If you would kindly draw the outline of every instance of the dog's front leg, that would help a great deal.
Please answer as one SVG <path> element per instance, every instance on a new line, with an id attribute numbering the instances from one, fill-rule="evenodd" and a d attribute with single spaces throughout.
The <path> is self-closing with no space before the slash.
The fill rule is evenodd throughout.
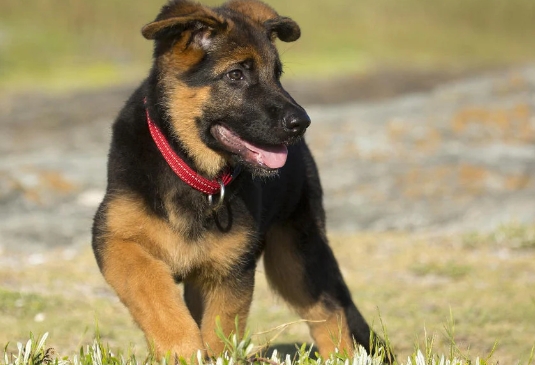
<path id="1" fill-rule="evenodd" d="M 337 348 L 341 351 L 353 352 L 353 344 L 354 340 L 368 350 L 372 349 L 370 342 L 370 328 L 352 301 L 348 288 L 344 282 L 337 263 L 324 235 L 320 231 L 312 218 L 297 228 L 290 226 L 275 226 L 271 228 L 267 235 L 264 259 L 265 271 L 270 284 L 298 313 L 301 317 L 310 320 L 309 324 L 310 332 L 316 343 L 322 356 L 326 358 Z M 393 362 L 393 356 L 389 352 L 386 362 Z M 374 338 L 380 343 L 380 338 Z"/>
<path id="2" fill-rule="evenodd" d="M 144 332 L 150 345 L 154 345 L 157 357 L 163 356 L 168 352 L 175 356 L 181 356 L 188 360 L 200 349 L 204 349 L 199 328 L 190 314 L 173 279 L 170 269 L 165 263 L 153 257 L 137 243 L 129 241 L 109 239 L 105 245 L 102 264 L 102 272 L 109 284 L 114 288 L 122 302 L 126 305 L 134 319 Z"/>
<path id="3" fill-rule="evenodd" d="M 209 355 L 216 356 L 220 354 L 224 349 L 224 343 L 217 335 L 215 331 L 216 323 L 216 318 L 219 317 L 222 331 L 227 338 L 231 333 L 236 333 L 235 320 L 237 316 L 239 321 L 238 326 L 239 335 L 243 335 L 253 295 L 254 279 L 254 269 L 248 269 L 245 271 L 241 269 L 234 273 L 220 280 L 210 280 L 196 286 L 203 298 L 203 313 L 201 323 L 201 330 L 203 342 Z M 186 283 L 186 285 L 192 285 L 192 283 Z"/>

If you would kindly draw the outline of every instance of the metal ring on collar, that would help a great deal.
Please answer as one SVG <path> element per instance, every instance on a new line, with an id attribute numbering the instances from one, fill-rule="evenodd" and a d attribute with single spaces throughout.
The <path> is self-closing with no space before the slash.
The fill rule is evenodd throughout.
<path id="1" fill-rule="evenodd" d="M 211 206 L 213 210 L 217 210 L 223 204 L 225 195 L 225 187 L 224 183 L 220 180 L 218 180 L 219 186 L 220 184 L 220 189 L 219 198 L 216 204 L 214 205 L 213 199 L 213 195 L 211 194 L 208 195 L 208 202 L 210 206 Z"/>

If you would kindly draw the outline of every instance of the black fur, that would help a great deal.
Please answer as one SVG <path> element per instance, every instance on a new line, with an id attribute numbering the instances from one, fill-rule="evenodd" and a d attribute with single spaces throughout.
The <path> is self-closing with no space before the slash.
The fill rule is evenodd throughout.
<path id="1" fill-rule="evenodd" d="M 231 270 L 235 288 L 250 286 L 257 262 L 265 247 L 267 230 L 276 225 L 291 227 L 298 235 L 295 247 L 303 261 L 305 290 L 314 301 L 321 301 L 326 308 L 341 308 L 345 314 L 350 333 L 357 342 L 370 349 L 370 329 L 352 301 L 325 235 L 325 215 L 322 204 L 322 191 L 315 163 L 307 146 L 301 137 L 309 122 L 307 114 L 282 87 L 279 79 L 282 67 L 270 33 L 275 31 L 282 40 L 291 41 L 299 37 L 299 27 L 291 19 L 280 17 L 253 27 L 246 16 L 223 6 L 213 11 L 234 23 L 234 30 L 229 33 L 214 31 L 203 57 L 188 69 L 176 70 L 176 79 L 187 88 L 210 87 L 210 97 L 196 121 L 200 141 L 213 150 L 228 154 L 228 163 L 234 167 L 242 165 L 242 171 L 226 190 L 225 204 L 215 212 L 210 210 L 206 195 L 190 187 L 176 176 L 163 158 L 152 139 L 147 126 L 146 110 L 161 129 L 176 153 L 194 169 L 198 168 L 190 153 L 175 131 L 165 99 L 166 85 L 161 80 L 166 71 L 157 61 L 168 52 L 173 52 L 174 44 L 188 28 L 184 25 L 165 28 L 154 33 L 155 43 L 155 63 L 148 77 L 130 97 L 113 125 L 113 135 L 109 154 L 107 195 L 95 215 L 93 230 L 93 248 L 100 267 L 104 270 L 104 256 L 109 233 L 107 226 L 109 204 L 114 197 L 129 194 L 141 197 L 150 214 L 169 222 L 170 213 L 165 205 L 165 198 L 172 194 L 173 210 L 188 222 L 186 232 L 176 232 L 191 245 L 202 245 L 202 237 L 208 232 L 231 233 L 235 227 L 250 227 L 250 241 L 244 254 Z M 288 157 L 284 166 L 276 171 L 269 171 L 245 161 L 225 148 L 211 133 L 211 127 L 218 123 L 223 123 L 245 140 L 260 145 L 288 145 Z M 220 61 L 221 55 L 229 52 L 238 45 L 252 48 L 263 58 L 262 66 L 249 59 L 235 64 L 217 75 L 213 71 Z M 281 126 L 290 115 L 307 125 L 294 134 Z M 236 82 L 229 80 L 228 73 L 238 69 L 245 79 Z M 177 275 L 174 279 L 179 282 L 187 278 Z M 182 2 L 175 1 L 169 6 Z"/>

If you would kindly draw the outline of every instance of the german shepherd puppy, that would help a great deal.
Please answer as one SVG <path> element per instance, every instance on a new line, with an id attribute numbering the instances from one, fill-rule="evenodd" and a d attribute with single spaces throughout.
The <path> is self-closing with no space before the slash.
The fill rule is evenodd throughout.
<path id="1" fill-rule="evenodd" d="M 272 8 L 257 0 L 232 0 L 220 7 L 210 8 L 185 0 L 171 0 L 153 21 L 142 28 L 143 37 L 154 41 L 154 63 L 149 75 L 131 96 L 115 121 L 109 155 L 107 192 L 94 218 L 93 249 L 102 274 L 116 292 L 159 355 L 167 353 L 187 358 L 201 349 L 208 355 L 218 354 L 225 347 L 214 331 L 217 315 L 225 334 L 230 335 L 237 315 L 243 330 L 251 303 L 256 265 L 262 254 L 268 282 L 301 317 L 309 320 L 311 334 L 322 355 L 326 356 L 336 347 L 351 352 L 355 341 L 370 350 L 370 328 L 355 306 L 327 240 L 320 182 L 314 160 L 302 137 L 310 123 L 308 113 L 281 87 L 282 66 L 274 44 L 276 39 L 290 43 L 300 38 L 300 28 L 292 19 L 278 15 Z M 184 283 L 183 294 L 176 283 Z"/>

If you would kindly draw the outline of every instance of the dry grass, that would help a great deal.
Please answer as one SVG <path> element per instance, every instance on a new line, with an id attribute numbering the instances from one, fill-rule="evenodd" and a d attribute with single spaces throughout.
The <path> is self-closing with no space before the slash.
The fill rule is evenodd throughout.
<path id="1" fill-rule="evenodd" d="M 451 330 L 450 310 L 455 323 L 455 341 L 462 353 L 484 357 L 490 353 L 497 340 L 498 344 L 493 359 L 506 364 L 527 361 L 535 341 L 535 248 L 533 244 L 533 228 L 512 225 L 489 235 L 483 234 L 455 235 L 387 233 L 381 234 L 370 233 L 347 236 L 333 235 L 331 241 L 356 303 L 367 318 L 379 328 L 379 313 L 388 331 L 392 343 L 401 359 L 411 354 L 416 346 L 424 347 L 426 337 L 433 338 L 436 353 L 449 353 L 450 343 L 445 327 Z M 92 340 L 97 319 L 102 339 L 113 347 L 125 347 L 132 342 L 140 355 L 145 354 L 145 344 L 141 332 L 133 325 L 127 312 L 101 278 L 89 248 L 79 251 L 57 249 L 41 254 L 26 255 L 3 252 L 0 270 L 0 347 L 10 341 L 12 350 L 16 341 L 23 341 L 31 330 L 35 334 L 50 332 L 49 346 L 56 348 L 59 354 L 69 354 Z M 282 302 L 271 294 L 259 267 L 254 301 L 249 323 L 254 334 L 297 319 Z M 306 324 L 292 324 L 271 342 L 280 343 L 309 341 Z M 252 337 L 257 344 L 273 338 L 276 331 Z"/>

